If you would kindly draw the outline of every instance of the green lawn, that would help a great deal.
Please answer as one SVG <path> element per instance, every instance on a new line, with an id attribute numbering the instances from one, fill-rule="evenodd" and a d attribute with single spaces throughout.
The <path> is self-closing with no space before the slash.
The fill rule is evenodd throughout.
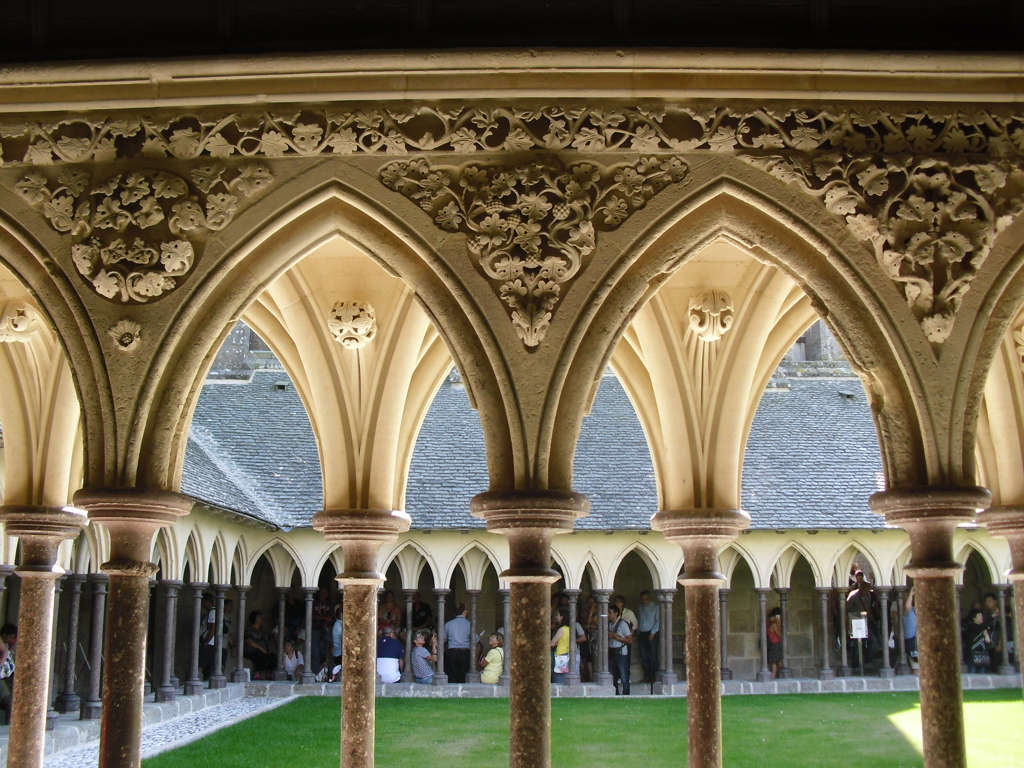
<path id="1" fill-rule="evenodd" d="M 725 766 L 831 766 L 876 768 L 921 765 L 919 703 L 917 693 L 729 696 L 723 700 Z M 580 700 L 553 700 L 553 765 L 562 768 L 594 768 L 626 762 L 647 768 L 684 766 L 686 750 L 686 699 Z M 456 768 L 491 768 L 507 762 L 507 699 L 460 700 L 382 699 L 377 702 L 377 765 Z M 268 768 L 332 768 L 338 765 L 339 703 L 336 698 L 303 698 L 178 749 L 145 761 L 144 768 L 192 768 L 197 765 L 237 768 L 259 765 Z M 969 763 L 978 766 L 1024 766 L 1024 708 L 1019 690 L 965 692 Z"/>

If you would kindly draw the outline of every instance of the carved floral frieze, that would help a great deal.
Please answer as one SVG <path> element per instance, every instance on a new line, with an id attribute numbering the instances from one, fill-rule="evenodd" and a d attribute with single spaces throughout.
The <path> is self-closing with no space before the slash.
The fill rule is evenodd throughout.
<path id="1" fill-rule="evenodd" d="M 701 341 L 709 343 L 720 339 L 731 328 L 734 317 L 734 307 L 731 297 L 725 292 L 718 289 L 706 289 L 691 295 L 689 302 L 689 326 Z"/>
<path id="2" fill-rule="evenodd" d="M 70 236 L 70 253 L 76 268 L 98 294 L 113 301 L 144 303 L 174 290 L 193 268 L 199 243 L 211 232 L 220 231 L 232 221 L 241 206 L 241 198 L 248 197 L 269 184 L 273 177 L 268 167 L 251 161 L 229 171 L 224 164 L 217 163 L 192 168 L 189 179 L 166 170 L 133 170 L 93 182 L 91 173 L 80 168 L 65 166 L 51 173 L 39 168 L 26 173 L 15 185 L 15 191 L 44 215 L 54 230 Z"/>
<path id="3" fill-rule="evenodd" d="M 360 349 L 375 338 L 377 331 L 377 324 L 375 311 L 369 303 L 363 301 L 354 300 L 338 302 L 331 309 L 328 321 L 328 326 L 334 339 L 347 349 Z"/>
<path id="4" fill-rule="evenodd" d="M 42 322 L 38 311 L 31 307 L 17 301 L 8 301 L 0 314 L 0 343 L 27 343 L 38 331 Z"/>
<path id="5" fill-rule="evenodd" d="M 526 106 L 503 107 L 430 104 L 341 108 L 322 105 L 254 112 L 88 116 L 72 116 L 46 121 L 8 118 L 0 122 L 0 164 L 36 166 L 100 163 L 124 159 L 228 161 L 232 158 L 272 158 L 428 153 L 470 154 L 576 152 L 583 154 L 627 153 L 644 158 L 703 151 L 737 156 L 820 199 L 828 210 L 843 219 L 853 235 L 871 249 L 884 271 L 896 283 L 930 341 L 940 344 L 950 335 L 959 306 L 999 231 L 1024 207 L 1024 116 L 1011 108 L 927 109 L 844 106 L 803 108 L 781 105 L 707 106 L 697 104 Z M 524 304 L 518 325 L 529 339 L 537 340 L 546 310 L 531 319 Z M 103 281 L 104 290 L 138 301 L 126 287 Z M 139 287 L 152 292 L 176 276 L 165 274 Z M 50 216 L 68 224 L 67 202 Z"/>
<path id="6" fill-rule="evenodd" d="M 614 229 L 667 185 L 683 180 L 688 166 L 676 156 L 646 157 L 635 163 L 608 167 L 588 162 L 564 164 L 554 156 L 546 156 L 518 166 L 491 165 L 435 166 L 425 158 L 391 163 L 380 172 L 383 183 L 418 203 L 441 229 L 468 234 L 468 248 L 485 275 L 511 310 L 511 321 L 518 336 L 527 347 L 537 346 L 546 335 L 563 286 L 572 281 L 596 246 L 598 232 Z"/>

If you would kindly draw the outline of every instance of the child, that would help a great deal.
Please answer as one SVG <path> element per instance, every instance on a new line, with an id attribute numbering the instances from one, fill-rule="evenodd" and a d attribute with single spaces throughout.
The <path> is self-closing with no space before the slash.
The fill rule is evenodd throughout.
<path id="1" fill-rule="evenodd" d="M 302 653 L 295 650 L 294 645 L 292 641 L 286 641 L 284 646 L 283 661 L 284 670 L 290 680 L 294 680 L 301 673 L 304 662 Z"/>
<path id="2" fill-rule="evenodd" d="M 503 639 L 499 633 L 495 632 L 490 635 L 489 641 L 490 649 L 487 654 L 481 665 L 482 670 L 481 679 L 481 683 L 495 685 L 499 683 L 499 678 L 503 670 L 504 662 L 502 643 Z"/>
<path id="3" fill-rule="evenodd" d="M 414 636 L 414 647 L 412 651 L 412 663 L 415 682 L 421 684 L 429 684 L 433 682 L 434 671 L 429 662 L 437 662 L 436 636 L 432 637 L 428 630 L 418 630 Z M 425 646 L 428 638 L 431 639 L 433 653 L 429 652 Z"/>
<path id="4" fill-rule="evenodd" d="M 985 625 L 984 615 L 981 610 L 973 609 L 970 615 L 970 623 L 967 630 L 967 639 L 969 650 L 968 672 L 974 674 L 987 674 L 990 663 L 990 651 L 992 643 L 988 628 Z"/>

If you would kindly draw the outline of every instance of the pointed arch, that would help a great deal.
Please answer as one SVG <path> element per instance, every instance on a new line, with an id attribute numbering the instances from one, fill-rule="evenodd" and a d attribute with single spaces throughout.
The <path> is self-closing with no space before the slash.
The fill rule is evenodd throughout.
<path id="1" fill-rule="evenodd" d="M 606 574 L 602 568 L 600 559 L 594 554 L 592 550 L 588 550 L 579 563 L 578 569 L 572 574 L 573 584 L 575 588 L 579 588 L 582 583 L 584 575 L 589 567 L 591 574 L 591 582 L 594 589 L 611 589 L 612 587 L 608 579 Z"/>
<path id="2" fill-rule="evenodd" d="M 994 556 L 980 541 L 971 539 L 962 543 L 956 552 L 956 561 L 965 567 L 968 559 L 972 553 L 976 554 L 986 566 L 992 583 L 998 583 L 1003 572 Z M 956 577 L 957 583 L 962 585 L 965 571 L 961 568 Z"/>
<path id="3" fill-rule="evenodd" d="M 399 539 L 393 547 L 381 559 L 381 571 L 386 572 L 392 563 L 396 563 L 401 575 L 403 588 L 414 589 L 418 587 L 420 576 L 425 565 L 430 567 L 432 576 L 436 580 L 440 572 L 431 552 L 419 542 L 411 538 Z"/>
<path id="4" fill-rule="evenodd" d="M 303 585 L 307 583 L 306 576 L 301 567 L 301 560 L 294 548 L 285 537 L 273 536 L 262 543 L 259 547 L 255 549 L 246 565 L 244 576 L 245 582 L 249 583 L 256 564 L 261 556 L 266 555 L 274 574 L 275 585 L 280 588 L 290 587 L 292 574 L 295 570 L 299 570 Z"/>
<path id="5" fill-rule="evenodd" d="M 859 555 L 870 566 L 873 576 L 873 584 L 878 584 L 878 580 L 887 578 L 888 574 L 881 568 L 879 560 L 872 550 L 862 540 L 855 538 L 845 544 L 833 558 L 824 574 L 831 574 L 835 586 L 844 587 L 848 586 L 850 568 Z"/>
<path id="6" fill-rule="evenodd" d="M 730 587 L 733 575 L 737 566 L 740 561 L 745 562 L 751 572 L 755 583 L 755 587 L 759 588 L 771 586 L 768 582 L 771 576 L 766 580 L 758 567 L 757 559 L 737 540 L 725 546 L 719 556 L 719 560 L 721 572 L 725 577 L 724 587 Z"/>
<path id="7" fill-rule="evenodd" d="M 609 562 L 608 572 L 613 583 L 615 576 L 624 559 L 632 552 L 636 552 L 649 570 L 654 588 L 672 588 L 676 575 L 664 572 L 663 563 L 661 559 L 650 547 L 640 540 L 634 539 L 626 544 Z"/>
<path id="8" fill-rule="evenodd" d="M 825 573 L 817 559 L 803 543 L 794 539 L 785 542 L 771 561 L 771 567 L 767 570 L 775 577 L 776 587 L 790 587 L 790 583 L 798 558 L 802 557 L 808 564 L 813 574 L 816 587 L 830 586 L 830 583 L 826 583 Z"/>
<path id="9" fill-rule="evenodd" d="M 185 550 L 185 559 L 189 565 L 191 581 L 196 583 L 205 582 L 209 569 L 209 560 L 204 549 L 202 533 L 198 526 L 193 526 L 186 541 Z"/>

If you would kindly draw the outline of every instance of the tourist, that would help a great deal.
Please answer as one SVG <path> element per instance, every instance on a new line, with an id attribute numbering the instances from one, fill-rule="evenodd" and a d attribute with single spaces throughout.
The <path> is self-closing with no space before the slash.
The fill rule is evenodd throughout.
<path id="1" fill-rule="evenodd" d="M 640 603 L 637 616 L 637 638 L 644 674 L 643 683 L 653 683 L 658 669 L 658 637 L 660 630 L 660 610 L 657 603 L 652 602 L 650 591 L 645 590 L 640 593 Z"/>
<path id="2" fill-rule="evenodd" d="M 633 640 L 629 623 L 622 618 L 620 608 L 616 605 L 610 605 L 609 610 L 608 647 L 609 665 L 617 695 L 630 695 L 630 677 L 628 649 Z M 621 680 L 621 691 L 619 686 Z"/>
<path id="3" fill-rule="evenodd" d="M 403 613 L 401 608 L 395 603 L 395 593 L 391 590 L 387 590 L 384 594 L 384 601 L 380 606 L 378 610 L 378 633 L 385 634 L 389 628 L 394 629 L 396 636 L 401 631 Z"/>
<path id="4" fill-rule="evenodd" d="M 984 616 L 986 625 L 989 631 L 993 646 L 991 656 L 990 672 L 995 673 L 1001 662 L 1003 635 L 1003 623 L 999 608 L 998 600 L 995 594 L 987 593 L 984 597 Z"/>
<path id="5" fill-rule="evenodd" d="M 199 665 L 206 680 L 213 674 L 215 655 L 215 643 L 216 613 L 213 596 L 208 593 L 204 593 L 201 599 L 202 610 L 205 622 L 201 635 L 200 644 Z"/>
<path id="6" fill-rule="evenodd" d="M 334 610 L 334 621 L 332 629 L 332 682 L 337 682 L 340 676 L 340 672 L 333 671 L 342 664 L 343 632 L 343 607 L 339 603 Z"/>
<path id="7" fill-rule="evenodd" d="M 972 674 L 988 674 L 991 658 L 990 652 L 993 646 L 991 635 L 985 620 L 984 612 L 979 609 L 972 609 L 969 615 L 969 627 L 967 635 L 968 661 L 968 672 Z"/>
<path id="8" fill-rule="evenodd" d="M 293 641 L 285 641 L 282 657 L 282 664 L 284 672 L 289 680 L 296 680 L 303 670 L 304 661 L 302 653 L 296 650 Z"/>
<path id="9" fill-rule="evenodd" d="M 626 606 L 624 595 L 616 595 L 613 599 L 613 603 L 619 610 L 622 618 L 629 626 L 631 634 L 635 634 L 638 625 L 638 621 L 635 613 Z M 627 645 L 627 668 L 631 668 L 632 664 L 632 645 Z"/>
<path id="10" fill-rule="evenodd" d="M 568 612 L 563 609 L 558 609 L 555 622 L 556 629 L 549 645 L 553 649 L 552 670 L 552 682 L 556 684 L 564 684 L 569 662 L 569 652 L 571 637 Z"/>
<path id="11" fill-rule="evenodd" d="M 918 668 L 917 633 L 917 622 L 914 590 L 912 586 L 905 600 L 903 608 L 904 612 L 903 624 L 904 634 L 904 648 L 908 663 L 912 671 L 916 672 Z"/>
<path id="12" fill-rule="evenodd" d="M 312 607 L 312 642 L 306 646 L 310 654 L 311 671 L 318 673 L 322 667 L 329 663 L 328 658 L 334 614 L 334 610 L 329 598 L 330 594 L 328 589 L 320 587 Z"/>
<path id="13" fill-rule="evenodd" d="M 584 680 L 581 672 L 589 663 L 591 655 L 591 648 L 587 633 L 581 623 L 577 620 L 574 627 L 575 631 L 574 636 L 577 648 L 575 667 L 575 673 L 581 680 L 581 682 L 589 682 L 589 676 Z"/>
<path id="14" fill-rule="evenodd" d="M 3 658 L 0 662 L 0 709 L 4 711 L 3 725 L 9 725 L 11 714 L 11 704 L 14 687 L 15 658 L 18 630 L 17 626 L 11 623 L 6 623 L 0 630 L 0 646 L 3 650 L 0 654 Z"/>
<path id="15" fill-rule="evenodd" d="M 421 685 L 429 685 L 434 682 L 434 668 L 429 664 L 437 662 L 437 635 L 432 635 L 429 629 L 420 629 L 412 635 L 412 675 L 414 680 Z M 428 641 L 430 645 L 430 652 L 426 648 Z"/>
<path id="16" fill-rule="evenodd" d="M 495 632 L 489 636 L 489 643 L 490 649 L 487 653 L 481 664 L 481 682 L 485 684 L 495 685 L 499 683 L 500 676 L 503 672 L 504 662 L 503 639 L 501 633 Z"/>
<path id="17" fill-rule="evenodd" d="M 445 654 L 445 667 L 450 683 L 465 683 L 471 660 L 470 645 L 471 624 L 466 617 L 467 611 L 465 604 L 459 603 L 455 609 L 455 617 L 444 625 L 445 639 L 447 647 Z"/>
<path id="18" fill-rule="evenodd" d="M 768 616 L 766 634 L 768 663 L 772 673 L 772 679 L 777 679 L 782 669 L 783 663 L 782 634 L 782 612 L 780 606 L 772 609 Z"/>
<path id="19" fill-rule="evenodd" d="M 848 624 L 855 618 L 861 615 L 867 620 L 868 636 L 864 651 L 864 664 L 871 663 L 876 651 L 882 649 L 879 641 L 879 629 L 876 619 L 876 613 L 877 607 L 872 586 L 865 578 L 862 570 L 855 570 L 855 587 L 846 598 Z M 856 652 L 856 644 L 851 639 L 850 648 L 851 652 Z M 850 624 L 847 628 L 847 636 L 850 637 Z"/>
<path id="20" fill-rule="evenodd" d="M 378 639 L 376 669 L 383 683 L 398 683 L 402 677 L 400 673 L 404 666 L 404 653 L 402 645 L 397 639 L 394 627 L 389 626 L 385 633 Z"/>
<path id="21" fill-rule="evenodd" d="M 244 635 L 245 646 L 243 656 L 251 660 L 254 674 L 254 679 L 259 680 L 276 668 L 276 658 L 269 650 L 269 638 L 263 627 L 263 619 L 261 611 L 252 611 L 248 616 L 249 624 Z"/>
<path id="22" fill-rule="evenodd" d="M 431 628 L 433 623 L 432 609 L 420 600 L 419 592 L 418 591 L 413 595 L 412 614 L 412 627 L 414 632 L 418 630 Z"/>

